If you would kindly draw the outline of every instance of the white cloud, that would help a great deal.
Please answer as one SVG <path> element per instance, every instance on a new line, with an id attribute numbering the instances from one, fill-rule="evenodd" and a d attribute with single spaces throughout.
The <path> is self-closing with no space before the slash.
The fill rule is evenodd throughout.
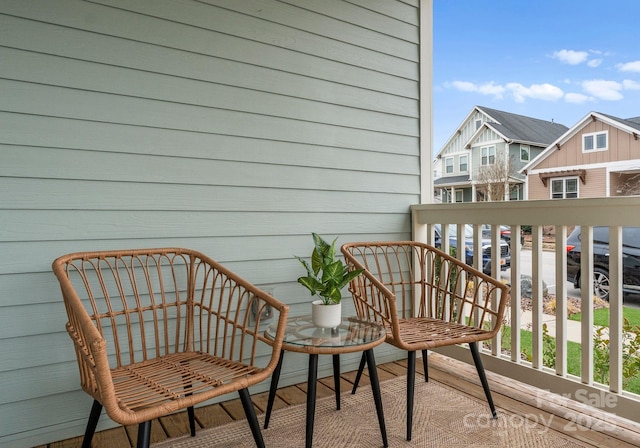
<path id="1" fill-rule="evenodd" d="M 539 99 L 539 100 L 554 101 L 562 98 L 564 94 L 561 89 L 548 83 L 542 84 L 533 84 L 529 87 L 526 87 L 518 83 L 508 83 L 506 87 L 513 95 L 516 102 L 524 102 L 526 98 Z"/>
<path id="2" fill-rule="evenodd" d="M 586 61 L 588 57 L 588 53 L 584 51 L 577 51 L 562 49 L 564 50 L 557 51 L 553 53 L 553 58 L 557 59 L 564 63 L 572 65 L 577 65 L 582 63 Z"/>
<path id="3" fill-rule="evenodd" d="M 595 97 L 603 100 L 614 101 L 623 99 L 623 95 L 619 92 L 624 88 L 622 84 L 615 81 L 599 80 L 590 80 L 582 82 L 582 87 L 586 92 Z"/>
<path id="4" fill-rule="evenodd" d="M 622 64 L 617 64 L 616 66 L 620 72 L 640 72 L 640 61 L 633 61 L 635 62 L 630 62 Z"/>
<path id="5" fill-rule="evenodd" d="M 623 80 L 622 85 L 625 90 L 640 90 L 640 82 L 632 80 Z"/>
<path id="6" fill-rule="evenodd" d="M 603 61 L 602 59 L 592 59 L 587 62 L 587 66 L 592 67 L 590 68 L 595 68 L 599 66 L 600 66 Z"/>
<path id="7" fill-rule="evenodd" d="M 504 86 L 494 84 L 492 80 L 491 82 L 483 84 L 478 87 L 478 92 L 487 95 L 495 95 L 501 97 L 505 90 Z"/>
<path id="8" fill-rule="evenodd" d="M 452 87 L 458 90 L 466 92 L 474 92 L 479 93 L 483 95 L 493 95 L 501 99 L 505 89 L 502 85 L 496 85 L 493 81 L 486 83 L 478 85 L 470 82 L 464 81 L 455 81 L 447 85 Z"/>
<path id="9" fill-rule="evenodd" d="M 593 101 L 593 98 L 582 94 L 576 93 L 567 93 L 565 96 L 565 101 L 569 103 L 582 104 L 588 101 Z"/>
<path id="10" fill-rule="evenodd" d="M 463 91 L 472 92 L 476 91 L 476 87 L 473 83 L 464 81 L 454 81 L 445 85 L 448 87 L 450 86 L 458 90 Z"/>

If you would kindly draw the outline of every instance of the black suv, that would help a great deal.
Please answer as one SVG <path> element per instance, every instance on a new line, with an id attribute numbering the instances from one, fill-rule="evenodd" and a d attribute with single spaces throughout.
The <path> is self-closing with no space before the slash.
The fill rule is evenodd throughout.
<path id="1" fill-rule="evenodd" d="M 640 294 L 640 227 L 623 227 L 623 292 L 624 296 Z M 609 300 L 609 227 L 593 227 L 594 293 L 598 298 Z M 567 280 L 573 283 L 575 288 L 580 288 L 581 235 L 579 226 L 577 226 L 567 239 Z"/>

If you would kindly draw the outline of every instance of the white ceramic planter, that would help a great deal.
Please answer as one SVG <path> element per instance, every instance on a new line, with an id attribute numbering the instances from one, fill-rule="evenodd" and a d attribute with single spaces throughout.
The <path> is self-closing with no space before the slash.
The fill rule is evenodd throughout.
<path id="1" fill-rule="evenodd" d="M 342 322 L 341 309 L 341 303 L 336 304 L 324 305 L 322 300 L 317 300 L 312 302 L 312 322 L 315 326 L 323 328 L 336 328 Z"/>

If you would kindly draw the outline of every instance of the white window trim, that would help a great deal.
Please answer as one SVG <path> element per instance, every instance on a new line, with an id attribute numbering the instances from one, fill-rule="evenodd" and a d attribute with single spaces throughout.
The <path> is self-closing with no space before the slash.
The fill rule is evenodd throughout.
<path id="1" fill-rule="evenodd" d="M 576 198 L 580 198 L 580 179 L 576 176 L 571 176 L 567 177 L 555 177 L 549 179 L 549 198 L 553 200 L 554 199 L 566 199 L 566 181 L 568 180 L 575 179 L 577 188 L 576 194 Z M 563 198 L 553 198 L 553 190 L 552 186 L 554 181 L 563 181 Z M 573 198 L 568 198 L 571 199 Z"/>
<path id="2" fill-rule="evenodd" d="M 531 159 L 531 150 L 529 145 L 520 145 L 520 161 L 523 162 L 529 162 Z M 525 147 L 527 150 L 528 157 L 527 159 L 523 159 L 522 156 L 522 151 Z"/>
<path id="3" fill-rule="evenodd" d="M 469 171 L 469 159 L 468 155 L 464 154 L 466 155 L 460 155 L 458 161 L 458 169 L 460 173 L 468 173 Z M 462 160 L 463 158 L 466 159 L 465 165 L 468 167 L 464 170 L 462 168 Z"/>
<path id="4" fill-rule="evenodd" d="M 585 133 L 581 135 L 582 145 L 582 153 L 590 153 L 604 151 L 608 151 L 609 139 L 608 130 L 604 130 L 606 131 L 601 131 L 589 133 Z M 605 134 L 606 140 L 606 146 L 603 148 L 596 148 L 597 139 L 597 135 Z M 587 136 L 592 136 L 594 141 L 594 148 L 589 150 L 585 149 L 585 137 L 589 137 Z"/>
<path id="5" fill-rule="evenodd" d="M 481 162 L 481 166 L 486 166 L 493 165 L 495 164 L 496 156 L 496 149 L 495 145 L 490 145 L 488 146 L 484 146 L 480 148 Z M 483 150 L 487 149 L 487 163 L 483 163 Z M 490 149 L 493 148 L 493 156 L 494 160 L 495 161 L 491 162 L 490 161 L 491 154 L 489 150 Z"/>
<path id="6" fill-rule="evenodd" d="M 454 163 L 454 157 L 447 157 L 445 158 L 444 169 L 444 173 L 447 174 L 453 174 L 455 170 Z M 449 161 L 450 163 L 451 170 L 449 173 L 448 169 L 449 165 Z"/>

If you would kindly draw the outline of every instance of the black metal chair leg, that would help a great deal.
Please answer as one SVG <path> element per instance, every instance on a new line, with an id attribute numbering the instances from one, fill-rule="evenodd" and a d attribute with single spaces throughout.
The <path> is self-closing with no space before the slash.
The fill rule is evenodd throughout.
<path id="1" fill-rule="evenodd" d="M 483 365 L 477 344 L 476 342 L 469 343 L 469 344 L 474 362 L 484 391 L 492 413 L 494 419 L 497 419 L 497 414 L 491 394 L 490 390 Z"/>
<path id="2" fill-rule="evenodd" d="M 306 421 L 306 435 L 305 448 L 311 448 L 312 444 L 314 424 L 316 403 L 317 378 L 318 354 L 310 354 L 309 357 L 308 382 L 307 387 L 307 398 Z"/>
<path id="3" fill-rule="evenodd" d="M 94 400 L 92 406 L 90 413 L 89 419 L 86 427 L 85 434 L 83 439 L 82 448 L 90 448 L 92 439 L 100 417 L 103 406 L 96 400 Z"/>
<path id="4" fill-rule="evenodd" d="M 269 394 L 264 424 L 264 428 L 267 429 L 269 424 L 270 419 L 273 405 L 276 394 L 283 361 L 284 355 L 284 350 L 281 350 L 279 359 L 275 369 L 272 376 Z"/>
<path id="5" fill-rule="evenodd" d="M 148 448 L 150 445 L 151 426 L 152 422 L 151 420 L 140 423 L 138 426 L 137 444 L 137 448 Z"/>
<path id="6" fill-rule="evenodd" d="M 332 355 L 333 361 L 334 384 L 336 403 L 336 409 L 339 410 L 341 409 L 340 390 L 340 357 L 338 354 Z"/>
<path id="7" fill-rule="evenodd" d="M 242 405 L 253 435 L 254 440 L 258 448 L 263 448 L 265 447 L 256 413 L 247 388 L 238 390 Z"/>
<path id="8" fill-rule="evenodd" d="M 407 415 L 406 440 L 410 442 L 412 435 L 412 430 L 413 410 L 414 400 L 415 378 L 415 374 L 416 352 L 411 350 L 408 354 L 407 377 Z"/>
<path id="9" fill-rule="evenodd" d="M 383 410 L 382 401 L 374 354 L 373 349 L 369 349 L 364 352 L 366 356 L 369 372 L 371 386 L 375 404 L 384 448 L 388 447 L 388 442 Z"/>
<path id="10" fill-rule="evenodd" d="M 429 381 L 428 368 L 428 351 L 426 350 L 422 350 L 423 367 L 425 379 L 425 383 Z"/>
<path id="11" fill-rule="evenodd" d="M 190 430 L 190 434 L 193 438 L 196 434 L 196 429 L 195 416 L 194 407 L 188 407 L 187 410 L 189 422 Z"/>
<path id="12" fill-rule="evenodd" d="M 354 383 L 352 390 L 352 394 L 355 394 L 360 380 L 366 363 L 366 356 L 363 352 L 360 363 Z"/>

